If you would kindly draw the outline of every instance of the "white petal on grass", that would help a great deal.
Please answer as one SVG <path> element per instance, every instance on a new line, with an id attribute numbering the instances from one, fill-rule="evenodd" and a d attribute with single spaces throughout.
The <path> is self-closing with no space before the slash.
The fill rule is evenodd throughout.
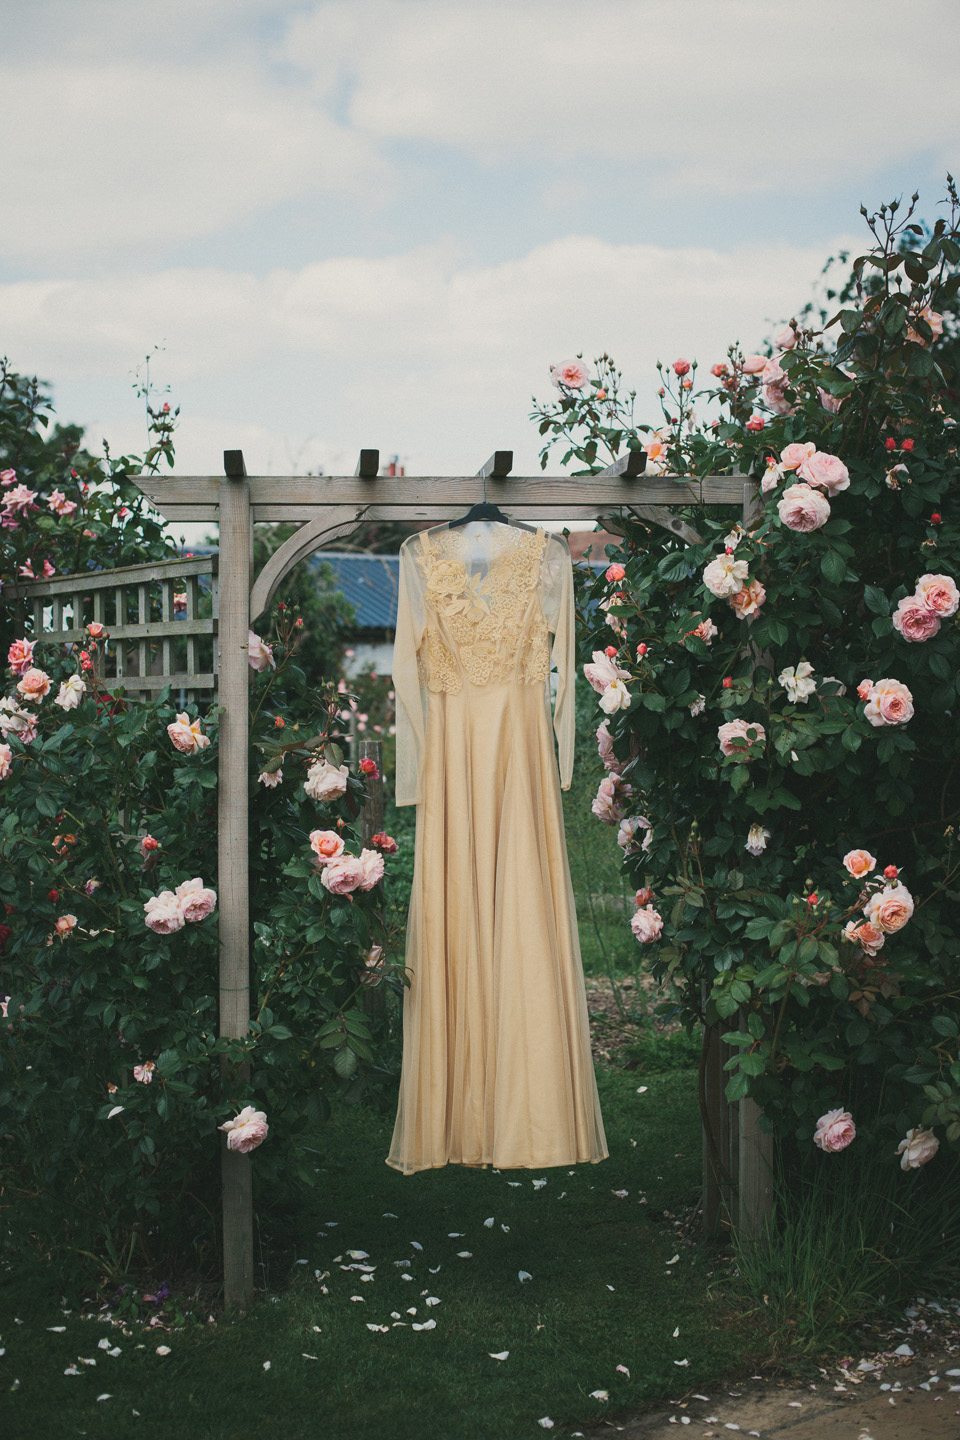
<path id="1" fill-rule="evenodd" d="M 409 1315 L 416 1315 L 417 1311 L 417 1307 L 409 1307 L 406 1312 Z"/>
<path id="2" fill-rule="evenodd" d="M 157 1346 L 155 1352 L 157 1355 L 164 1356 L 171 1354 L 171 1348 L 165 1345 Z M 269 1361 L 264 1363 L 264 1368 L 267 1369 L 271 1366 Z"/>
<path id="3" fill-rule="evenodd" d="M 309 1354 L 305 1352 L 301 1352 L 302 1358 L 305 1358 L 309 1360 L 318 1360 L 319 1357 Z"/>
<path id="4" fill-rule="evenodd" d="M 605 1390 L 599 1389 L 589 1393 L 590 1397 L 602 1401 L 607 1401 L 609 1398 L 609 1392 Z"/>
<path id="5" fill-rule="evenodd" d="M 448 1232 L 448 1238 L 465 1238 L 465 1232 Z"/>
<path id="6" fill-rule="evenodd" d="M 538 1420 L 538 1425 L 545 1429 L 552 1429 L 554 1426 L 554 1421 L 549 1417 L 543 1417 Z"/>
<path id="7" fill-rule="evenodd" d="M 637 1088 L 636 1093 L 641 1094 L 648 1092 L 648 1087 L 644 1085 Z"/>
<path id="8" fill-rule="evenodd" d="M 423 1247 L 421 1243 L 414 1241 L 409 1242 L 413 1248 L 419 1251 L 423 1251 Z"/>
<path id="9" fill-rule="evenodd" d="M 710 1397 L 700 1394 L 694 1393 L 691 1398 L 707 1403 L 709 1403 Z"/>
<path id="10" fill-rule="evenodd" d="M 365 1303 L 365 1297 L 357 1295 L 349 1296 L 351 1302 L 358 1303 Z"/>
<path id="11" fill-rule="evenodd" d="M 689 1359 L 684 1359 L 680 1360 L 676 1360 L 673 1362 L 675 1366 L 682 1367 L 687 1367 L 690 1363 Z"/>
<path id="12" fill-rule="evenodd" d="M 436 1267 L 429 1267 L 429 1273 L 434 1274 L 438 1273 L 442 1267 L 439 1265 Z"/>
<path id="13" fill-rule="evenodd" d="M 317 1325 L 314 1325 L 311 1327 L 314 1333 L 322 1333 L 321 1327 Z"/>
<path id="14" fill-rule="evenodd" d="M 96 1397 L 97 1403 L 98 1403 L 114 1398 L 111 1394 L 107 1393 L 103 1393 Z"/>
<path id="15" fill-rule="evenodd" d="M 502 1352 L 487 1352 L 491 1359 L 492 1358 L 498 1361 L 504 1361 L 509 1358 L 510 1351 L 504 1351 Z"/>
<path id="16" fill-rule="evenodd" d="M 629 1368 L 619 1363 L 616 1367 L 617 1372 L 624 1374 L 628 1378 L 630 1378 L 630 1372 Z"/>
<path id="17" fill-rule="evenodd" d="M 506 1182 L 512 1188 L 519 1188 L 522 1182 Z"/>
<path id="18" fill-rule="evenodd" d="M 408 1273 L 402 1273 L 400 1277 L 402 1281 L 412 1281 L 413 1279 L 412 1275 Z"/>
<path id="19" fill-rule="evenodd" d="M 547 1183 L 547 1177 L 542 1177 L 537 1179 L 533 1179 L 531 1182 L 535 1190 L 539 1190 L 545 1187 Z"/>
<path id="20" fill-rule="evenodd" d="M 614 1292 L 616 1288 L 609 1284 L 606 1284 L 606 1287 L 609 1291 Z"/>
<path id="21" fill-rule="evenodd" d="M 56 1333 L 63 1333 L 67 1330 L 65 1326 L 52 1326 L 50 1327 L 46 1327 L 49 1332 Z"/>
<path id="22" fill-rule="evenodd" d="M 458 1258 L 472 1258 L 472 1252 L 466 1251 L 457 1252 Z"/>
<path id="23" fill-rule="evenodd" d="M 496 1217 L 492 1216 L 486 1219 L 485 1219 L 483 1223 L 486 1228 L 492 1228 L 495 1222 L 495 1218 Z"/>
<path id="24" fill-rule="evenodd" d="M 627 1198 L 629 1194 L 629 1190 L 621 1189 L 619 1190 L 615 1190 L 611 1192 L 616 1198 Z"/>
<path id="25" fill-rule="evenodd" d="M 501 1223 L 500 1227 L 502 1232 L 506 1233 L 510 1233 L 510 1226 L 506 1224 Z"/>
<path id="26" fill-rule="evenodd" d="M 76 1365 L 71 1365 L 63 1370 L 64 1375 L 76 1376 L 82 1373 L 77 1369 Z"/>
<path id="27" fill-rule="evenodd" d="M 360 1261 L 370 1258 L 367 1251 L 351 1249 L 346 1252 L 351 1259 Z"/>
<path id="28" fill-rule="evenodd" d="M 383 1212 L 382 1218 L 398 1218 L 398 1216 L 392 1212 Z"/>
<path id="29" fill-rule="evenodd" d="M 425 1304 L 429 1307 L 435 1306 L 441 1303 L 440 1297 L 428 1296 L 425 1301 Z"/>
<path id="30" fill-rule="evenodd" d="M 125 1108 L 124 1106 L 114 1106 L 109 1112 L 106 1118 L 112 1118 L 121 1113 L 122 1113 Z"/>
<path id="31" fill-rule="evenodd" d="M 98 1341 L 98 1348 L 102 1350 L 109 1350 L 111 1346 L 110 1338 L 104 1337 Z"/>
<path id="32" fill-rule="evenodd" d="M 668 1266 L 677 1263 L 680 1259 L 679 1253 L 677 1253 L 669 1260 L 666 1263 Z"/>
<path id="33" fill-rule="evenodd" d="M 518 1279 L 521 1283 L 529 1281 L 533 1278 L 531 1273 L 521 1269 L 518 1273 Z"/>
<path id="34" fill-rule="evenodd" d="M 433 1318 L 421 1323 L 414 1322 L 411 1327 L 414 1331 L 426 1331 L 435 1329 L 437 1322 Z"/>
<path id="35" fill-rule="evenodd" d="M 678 1326 L 673 1333 L 673 1338 L 678 1338 L 680 1334 L 680 1330 Z"/>
<path id="36" fill-rule="evenodd" d="M 96 1366 L 97 1362 L 95 1358 L 78 1357 L 78 1363 L 80 1363 L 89 1366 Z"/>

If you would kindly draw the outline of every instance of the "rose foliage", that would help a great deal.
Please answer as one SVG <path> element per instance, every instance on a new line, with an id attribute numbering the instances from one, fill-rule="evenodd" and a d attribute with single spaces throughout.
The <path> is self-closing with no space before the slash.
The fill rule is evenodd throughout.
<path id="1" fill-rule="evenodd" d="M 960 1140 L 960 863 L 955 830 L 960 817 L 960 554 L 957 301 L 960 288 L 960 201 L 949 177 L 947 215 L 928 228 L 894 202 L 866 219 L 872 239 L 829 309 L 791 321 L 762 356 L 731 348 L 702 381 L 695 361 L 660 368 L 661 425 L 638 425 L 612 359 L 552 370 L 559 396 L 534 411 L 548 451 L 557 442 L 591 474 L 632 447 L 645 449 L 648 469 L 684 478 L 743 473 L 757 488 L 744 527 L 738 510 L 699 506 L 678 477 L 675 516 L 690 527 L 685 539 L 628 510 L 606 522 L 624 538 L 584 593 L 586 677 L 597 693 L 600 753 L 608 773 L 593 811 L 616 830 L 639 907 L 632 927 L 657 976 L 676 985 L 687 1022 L 720 1026 L 730 1047 L 728 1099 L 754 1096 L 783 1137 L 838 1150 L 836 1125 L 824 1146 L 817 1118 L 845 1116 L 842 1143 L 875 1143 L 893 1166 L 906 1131 Z M 924 1163 L 938 1146 L 909 1142 Z"/>

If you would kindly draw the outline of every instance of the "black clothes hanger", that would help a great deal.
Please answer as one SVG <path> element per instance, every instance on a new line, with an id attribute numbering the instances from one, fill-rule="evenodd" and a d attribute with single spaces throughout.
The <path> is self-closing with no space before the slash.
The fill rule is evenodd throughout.
<path id="1" fill-rule="evenodd" d="M 537 528 L 509 518 L 493 503 L 486 500 L 486 481 L 488 473 L 501 478 L 507 475 L 512 467 L 513 457 L 512 452 L 496 452 L 479 472 L 483 482 L 483 500 L 474 504 L 463 516 L 447 523 L 446 529 L 454 529 L 475 521 L 491 521 L 536 533 Z"/>

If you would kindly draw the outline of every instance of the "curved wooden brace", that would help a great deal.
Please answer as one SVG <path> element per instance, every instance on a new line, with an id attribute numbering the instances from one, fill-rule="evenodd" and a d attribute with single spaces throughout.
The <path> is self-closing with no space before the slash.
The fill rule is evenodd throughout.
<path id="1" fill-rule="evenodd" d="M 629 505 L 629 509 L 632 514 L 658 525 L 672 533 L 679 536 L 688 544 L 700 543 L 702 537 L 691 527 L 674 515 L 668 507 L 655 505 L 646 506 L 640 505 Z M 602 524 L 613 533 L 622 534 L 615 518 L 601 517 Z"/>
<path id="2" fill-rule="evenodd" d="M 343 506 L 329 506 L 319 511 L 314 519 L 304 524 L 277 549 L 255 579 L 250 596 L 250 619 L 251 625 L 267 610 L 279 586 L 294 567 L 328 540 L 341 538 L 353 532 L 363 520 L 367 507 L 358 508 L 354 516 L 347 519 L 340 518 Z"/>

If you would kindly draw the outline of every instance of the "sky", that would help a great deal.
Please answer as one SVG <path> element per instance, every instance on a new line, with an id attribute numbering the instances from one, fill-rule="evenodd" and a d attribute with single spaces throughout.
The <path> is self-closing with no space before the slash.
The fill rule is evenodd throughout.
<path id="1" fill-rule="evenodd" d="M 920 190 L 920 214 L 935 220 L 947 172 L 960 169 L 960 9 L 954 0 L 813 0 L 593 0 L 587 4 L 516 0 L 0 0 L 0 76 L 5 132 L 0 154 L 0 354 L 50 383 L 60 418 L 85 425 L 89 447 L 142 452 L 147 440 L 134 375 L 147 354 L 157 395 L 181 406 L 176 473 L 220 474 L 223 449 L 243 448 L 249 474 L 352 473 L 361 447 L 399 455 L 409 474 L 473 474 L 494 449 L 514 449 L 516 475 L 540 472 L 530 398 L 549 399 L 551 363 L 610 352 L 639 396 L 638 419 L 657 423 L 655 363 L 685 356 L 709 367 L 735 339 L 753 351 L 815 294 L 826 257 L 868 240 L 859 209 Z"/>

